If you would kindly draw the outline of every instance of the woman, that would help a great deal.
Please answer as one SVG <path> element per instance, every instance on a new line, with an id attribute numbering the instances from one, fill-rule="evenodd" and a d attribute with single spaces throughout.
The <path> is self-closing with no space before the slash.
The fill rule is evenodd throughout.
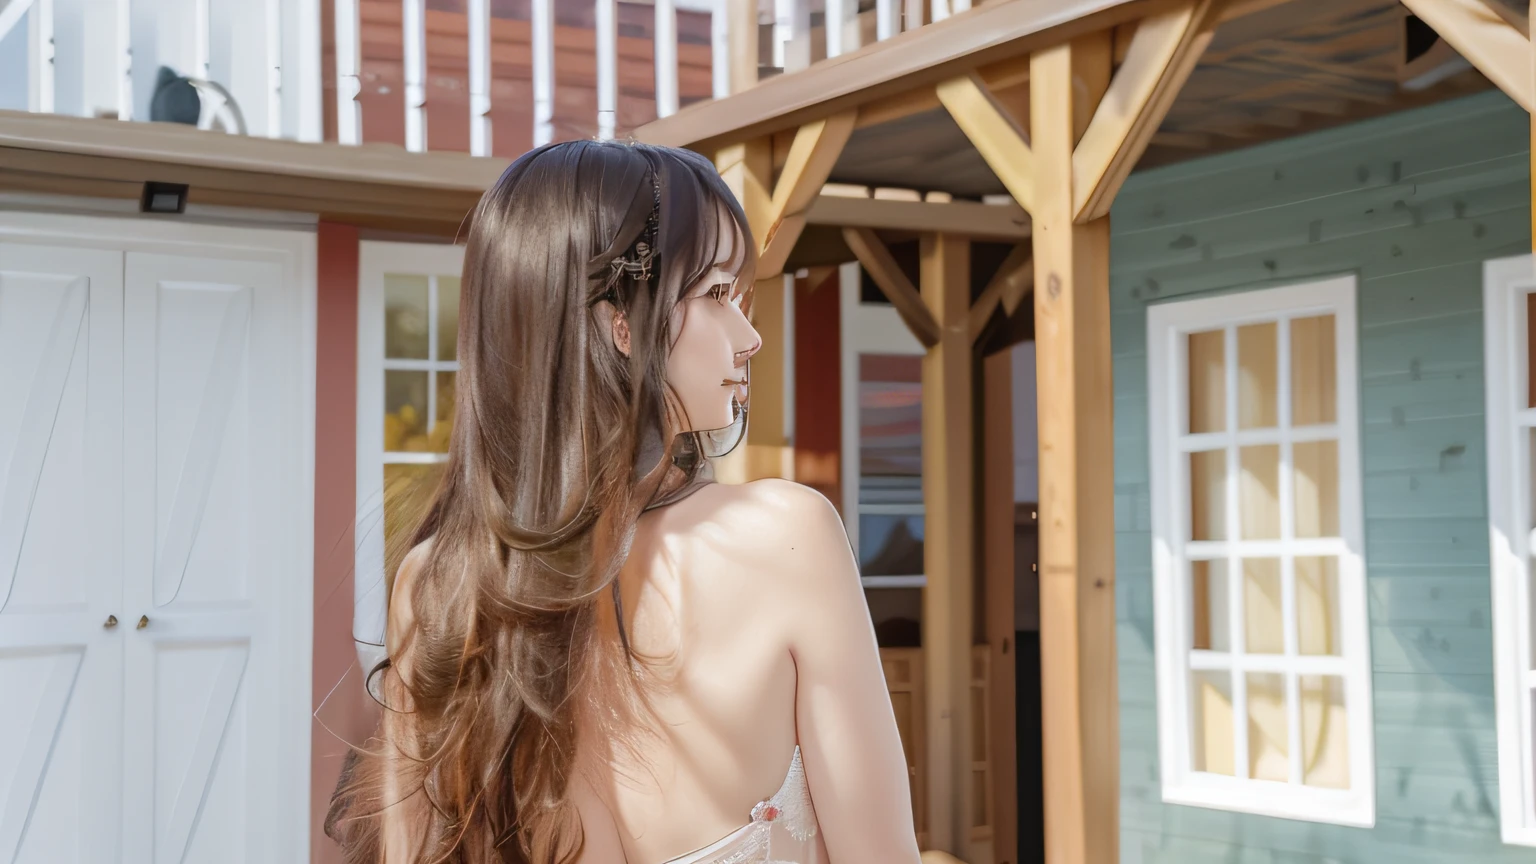
<path id="1" fill-rule="evenodd" d="M 646 864 L 767 861 L 917 863 L 908 776 L 858 576 L 838 514 L 818 493 L 782 480 L 731 486 L 709 483 L 707 460 L 737 445 L 744 433 L 748 359 L 762 346 L 748 319 L 755 249 L 743 212 L 708 161 L 685 150 L 583 140 L 543 147 L 519 158 L 480 200 L 468 238 L 461 304 L 457 411 L 447 469 L 397 571 L 390 610 L 381 741 L 360 759 L 335 800 L 337 834 L 355 862 L 576 862 Z"/>

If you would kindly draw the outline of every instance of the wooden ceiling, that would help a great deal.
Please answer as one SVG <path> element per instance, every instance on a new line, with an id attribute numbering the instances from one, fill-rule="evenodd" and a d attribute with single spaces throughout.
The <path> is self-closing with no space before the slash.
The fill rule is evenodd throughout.
<path id="1" fill-rule="evenodd" d="M 1492 85 L 1475 70 L 1465 69 L 1420 91 L 1405 90 L 1398 82 L 1405 9 L 1395 0 L 1290 0 L 1223 24 L 1139 163 L 1139 168 L 1165 164 L 1344 124 L 1489 89 Z M 969 198 L 1006 191 L 949 116 L 940 108 L 856 131 L 831 177 L 838 182 L 935 190 Z M 998 96 L 1027 127 L 1027 86 Z M 1518 0 L 1491 0 L 1512 10 Z"/>

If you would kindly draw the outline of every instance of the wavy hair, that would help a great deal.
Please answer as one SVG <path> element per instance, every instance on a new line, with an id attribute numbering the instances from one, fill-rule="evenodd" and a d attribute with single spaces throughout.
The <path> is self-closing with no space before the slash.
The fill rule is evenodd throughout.
<path id="1" fill-rule="evenodd" d="M 517 159 L 478 203 L 468 236 L 460 308 L 457 396 L 449 457 L 415 526 L 386 555 L 392 573 L 412 547 L 422 551 L 408 590 L 413 617 L 406 633 L 391 633 L 392 656 L 370 674 L 383 677 L 382 739 L 356 752 L 332 803 L 327 831 L 343 845 L 351 864 L 378 864 L 389 837 L 389 862 L 475 864 L 572 861 L 582 846 L 580 826 L 567 792 L 575 766 L 577 699 L 583 680 L 599 668 L 634 668 L 627 639 L 609 640 L 599 634 L 597 603 L 619 601 L 616 582 L 641 512 L 707 480 L 707 440 L 689 428 L 664 373 L 686 292 L 716 266 L 720 249 L 734 250 L 729 266 L 743 285 L 752 285 L 753 245 L 744 212 L 709 161 L 689 151 L 630 143 L 575 141 L 541 147 Z M 598 306 L 609 301 L 630 321 L 630 356 L 619 353 Z M 391 818 L 407 823 L 408 849 L 398 850 Z"/>

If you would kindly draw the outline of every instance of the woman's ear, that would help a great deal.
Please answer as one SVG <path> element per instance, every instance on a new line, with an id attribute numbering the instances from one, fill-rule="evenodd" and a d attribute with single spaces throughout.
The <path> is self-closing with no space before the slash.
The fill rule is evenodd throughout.
<path id="1" fill-rule="evenodd" d="M 600 325 L 609 331 L 615 348 L 626 357 L 631 356 L 631 335 L 627 315 L 618 309 L 610 301 L 601 301 L 594 307 L 598 315 Z"/>

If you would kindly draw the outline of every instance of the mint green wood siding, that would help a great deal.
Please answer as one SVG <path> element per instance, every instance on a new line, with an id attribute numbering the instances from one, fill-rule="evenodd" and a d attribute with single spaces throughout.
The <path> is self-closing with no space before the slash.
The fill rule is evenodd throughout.
<path id="1" fill-rule="evenodd" d="M 1536 849 L 1504 846 L 1499 839 L 1483 411 L 1481 262 L 1530 250 L 1528 115 L 1498 94 L 1486 95 L 1133 176 L 1113 207 L 1111 277 L 1115 396 L 1117 598 L 1121 708 L 1122 860 L 1128 864 L 1243 864 L 1536 862 Z M 1146 332 L 1147 303 L 1290 283 L 1344 272 L 1359 276 L 1362 459 L 1375 722 L 1377 823 L 1374 829 L 1355 829 L 1162 804 L 1159 784 L 1149 521 Z"/>

